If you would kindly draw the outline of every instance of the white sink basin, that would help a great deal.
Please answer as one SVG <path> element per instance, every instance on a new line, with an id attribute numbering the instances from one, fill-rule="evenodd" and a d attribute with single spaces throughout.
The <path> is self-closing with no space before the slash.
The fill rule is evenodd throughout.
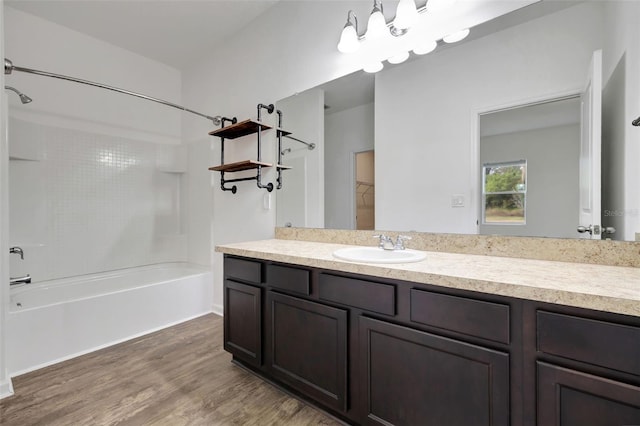
<path id="1" fill-rule="evenodd" d="M 368 263 L 384 263 L 388 264 L 395 263 L 410 263 L 422 261 L 426 258 L 426 253 L 419 251 L 409 249 L 401 250 L 386 250 L 376 247 L 362 247 L 350 247 L 337 250 L 333 252 L 333 256 L 339 259 L 353 262 Z"/>

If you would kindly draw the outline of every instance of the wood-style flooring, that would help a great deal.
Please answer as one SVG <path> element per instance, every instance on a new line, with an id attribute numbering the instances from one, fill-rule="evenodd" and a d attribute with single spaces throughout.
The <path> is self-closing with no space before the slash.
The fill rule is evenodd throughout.
<path id="1" fill-rule="evenodd" d="M 211 314 L 136 339 L 13 378 L 15 395 L 0 401 L 0 425 L 171 425 L 335 425 L 339 423 L 317 410 L 291 397 L 250 373 L 231 363 L 231 356 L 222 349 L 223 322 L 221 317 Z"/>

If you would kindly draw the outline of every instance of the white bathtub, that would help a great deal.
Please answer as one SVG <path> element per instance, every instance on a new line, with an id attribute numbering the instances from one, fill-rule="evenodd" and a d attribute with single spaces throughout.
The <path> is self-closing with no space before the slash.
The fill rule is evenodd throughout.
<path id="1" fill-rule="evenodd" d="M 110 272 L 30 284 L 10 290 L 10 307 L 7 317 L 7 363 L 10 376 L 14 376 L 142 335 L 212 312 L 213 287 L 211 270 L 201 266 L 184 263 L 165 263 Z"/>

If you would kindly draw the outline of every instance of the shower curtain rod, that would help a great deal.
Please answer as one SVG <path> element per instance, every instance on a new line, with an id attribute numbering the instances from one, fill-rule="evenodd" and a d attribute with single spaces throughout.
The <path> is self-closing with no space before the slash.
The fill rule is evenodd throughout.
<path id="1" fill-rule="evenodd" d="M 28 68 L 15 66 L 10 59 L 4 58 L 4 75 L 10 75 L 14 71 L 23 72 L 43 76 L 60 79 L 105 89 L 133 96 L 158 103 L 200 116 L 212 121 L 215 126 L 221 125 L 221 116 L 211 116 L 203 114 L 174 103 L 142 94 L 127 90 L 99 83 L 59 74 Z"/>
<path id="2" fill-rule="evenodd" d="M 309 150 L 311 150 L 315 149 L 316 145 L 315 143 L 309 143 L 289 135 L 282 135 L 285 137 L 293 140 L 303 144 L 307 146 Z"/>

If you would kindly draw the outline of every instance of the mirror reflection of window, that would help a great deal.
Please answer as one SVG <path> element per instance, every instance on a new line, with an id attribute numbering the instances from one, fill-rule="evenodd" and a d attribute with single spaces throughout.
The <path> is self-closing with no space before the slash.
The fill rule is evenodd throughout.
<path id="1" fill-rule="evenodd" d="M 553 99 L 533 104 L 527 104 L 480 115 L 479 170 L 483 172 L 478 185 L 478 191 L 481 196 L 478 214 L 479 234 L 520 235 L 544 237 L 574 237 L 579 203 L 580 108 L 580 97 L 574 96 L 567 98 Z"/>
<path id="2" fill-rule="evenodd" d="M 498 224 L 526 224 L 526 181 L 527 165 L 525 160 L 499 164 L 484 164 L 483 169 L 483 223 Z"/>

